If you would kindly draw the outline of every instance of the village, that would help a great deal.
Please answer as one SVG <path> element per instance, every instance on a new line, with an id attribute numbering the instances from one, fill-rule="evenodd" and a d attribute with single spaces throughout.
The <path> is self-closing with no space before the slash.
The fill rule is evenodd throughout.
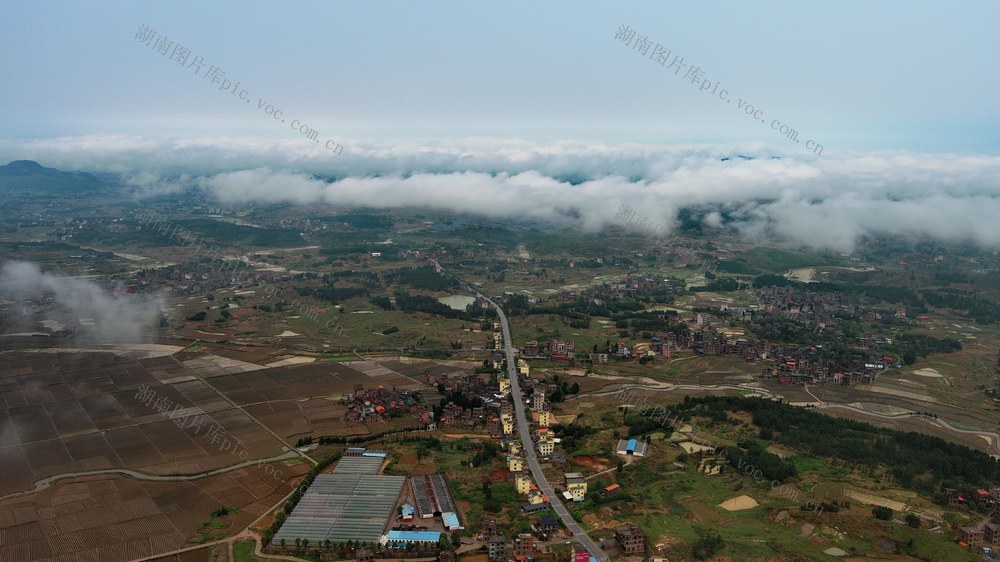
<path id="1" fill-rule="evenodd" d="M 356 424 L 373 424 L 405 415 L 418 418 L 430 430 L 449 427 L 485 431 L 485 436 L 498 439 L 511 484 L 521 498 L 520 511 L 533 518 L 532 532 L 509 537 L 499 530 L 495 521 L 487 518 L 475 536 L 490 561 L 501 562 L 551 558 L 550 545 L 571 537 L 550 510 L 553 499 L 544 495 L 527 468 L 523 447 L 534 447 L 541 461 L 556 466 L 566 466 L 566 458 L 557 450 L 559 441 L 551 429 L 556 420 L 545 394 L 559 390 L 557 386 L 532 380 L 527 362 L 518 358 L 516 371 L 520 383 L 531 392 L 524 405 L 530 409 L 533 443 L 525 444 L 518 440 L 510 378 L 505 375 L 500 355 L 490 363 L 491 373 L 423 373 L 424 382 L 451 398 L 433 412 L 421 406 L 417 393 L 388 387 L 356 385 L 351 394 L 340 401 L 347 408 L 346 421 Z M 381 474 L 392 458 L 386 450 L 349 447 L 330 474 L 320 474 L 275 533 L 270 544 L 285 550 L 305 550 L 309 544 L 330 548 L 331 544 L 351 542 L 356 560 L 366 562 L 398 552 L 408 555 L 437 551 L 439 560 L 452 562 L 466 540 L 453 532 L 466 530 L 444 474 L 394 476 Z M 642 529 L 634 524 L 616 527 L 613 537 L 600 544 L 607 553 L 644 554 L 647 547 Z M 566 472 L 557 487 L 561 502 L 582 503 L 591 491 L 582 472 Z M 616 452 L 624 458 L 639 459 L 647 454 L 647 444 L 633 439 L 621 439 Z M 573 556 L 574 562 L 595 562 L 595 555 L 578 546 Z M 622 492 L 621 485 L 615 484 L 599 489 L 599 495 L 613 496 Z M 498 329 L 493 333 L 498 349 L 503 341 Z M 330 510 L 334 502 L 344 507 Z"/>
<path id="2" fill-rule="evenodd" d="M 551 514 L 551 498 L 543 494 L 528 471 L 516 427 L 510 382 L 504 374 L 505 362 L 497 351 L 491 360 L 485 361 L 482 373 L 424 373 L 423 382 L 450 398 L 434 409 L 423 409 L 410 393 L 383 388 L 356 388 L 353 397 L 347 401 L 349 422 L 360 423 L 405 414 L 417 416 L 427 427 L 479 432 L 485 437 L 498 439 L 510 481 L 521 498 L 520 510 L 527 516 L 535 516 L 532 527 L 535 534 L 503 535 L 492 520 L 486 520 L 474 537 L 485 546 L 491 561 L 526 560 L 546 556 L 545 543 L 564 532 L 558 519 Z M 694 329 L 682 340 L 673 332 L 630 346 L 620 342 L 614 355 L 615 361 L 661 360 L 679 352 L 733 357 L 750 361 L 771 361 L 776 366 L 764 368 L 760 376 L 764 380 L 776 379 L 779 383 L 817 383 L 852 384 L 869 382 L 893 363 L 896 358 L 878 353 L 879 347 L 891 343 L 891 339 L 865 334 L 854 341 L 853 371 L 834 370 L 829 362 L 816 359 L 816 348 L 772 344 L 765 341 L 728 337 L 726 328 L 713 326 L 711 314 L 698 313 L 689 321 Z M 534 340 L 526 342 L 517 359 L 516 372 L 526 393 L 525 407 L 530 411 L 533 443 L 541 459 L 555 468 L 569 465 L 553 427 L 559 422 L 547 397 L 562 390 L 557 378 L 550 382 L 532 376 L 528 360 L 559 361 L 574 356 L 575 342 L 556 339 L 543 343 Z M 956 542 L 970 549 L 981 549 L 987 557 L 993 552 L 989 545 L 1000 543 L 1000 485 L 963 494 L 953 488 L 946 491 L 948 507 L 966 510 L 977 507 L 989 511 L 992 519 L 980 527 L 957 527 Z M 688 425 L 681 423 L 665 441 L 698 459 L 697 471 L 712 477 L 728 469 L 728 460 L 717 452 L 718 445 L 701 437 Z M 619 483 L 592 490 L 586 476 L 579 472 L 563 472 L 557 488 L 560 499 L 570 505 L 583 501 L 592 493 L 611 497 L 624 491 Z M 383 537 L 382 546 L 399 547 L 416 544 L 408 541 L 408 532 L 426 533 L 425 526 L 412 524 L 414 513 L 428 512 L 404 501 L 392 535 Z M 642 529 L 633 525 L 615 529 L 613 538 L 600 546 L 624 554 L 647 553 Z M 649 439 L 620 439 L 614 451 L 629 462 L 649 455 Z M 723 503 L 722 507 L 731 510 L 751 509 L 758 504 L 745 495 Z M 454 512 L 446 511 L 443 532 L 459 528 Z M 502 346 L 502 336 L 496 330 L 493 336 L 496 349 Z M 436 542 L 440 535 L 416 535 L 429 542 Z M 602 363 L 609 359 L 598 354 L 595 358 Z M 443 551 L 443 560 L 451 555 Z"/>

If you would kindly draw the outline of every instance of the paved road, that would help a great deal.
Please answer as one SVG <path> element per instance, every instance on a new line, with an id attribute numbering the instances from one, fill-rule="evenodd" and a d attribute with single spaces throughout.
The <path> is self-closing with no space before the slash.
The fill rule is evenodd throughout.
<path id="1" fill-rule="evenodd" d="M 487 300 L 496 310 L 500 319 L 505 346 L 505 350 L 511 384 L 511 392 L 513 399 L 519 432 L 525 451 L 525 458 L 536 483 L 540 489 L 549 499 L 551 506 L 568 530 L 573 533 L 575 539 L 580 543 L 600 562 L 609 562 L 608 557 L 602 552 L 598 546 L 581 528 L 555 493 L 542 471 L 529 429 L 525 410 L 525 406 L 518 380 L 517 367 L 507 320 L 503 310 L 495 303 L 487 297 Z"/>
<path id="2" fill-rule="evenodd" d="M 49 487 L 55 482 L 63 479 L 106 474 L 112 474 L 130 477 L 138 480 L 167 482 L 196 480 L 228 472 L 250 466 L 295 458 L 301 454 L 297 451 L 291 450 L 278 455 L 267 458 L 253 459 L 236 464 L 199 473 L 184 475 L 158 475 L 145 473 L 129 469 L 119 468 L 102 469 L 87 471 L 80 471 L 58 474 L 36 481 L 32 489 L 1 496 L 0 500 L 5 500 L 14 497 L 40 491 Z"/>

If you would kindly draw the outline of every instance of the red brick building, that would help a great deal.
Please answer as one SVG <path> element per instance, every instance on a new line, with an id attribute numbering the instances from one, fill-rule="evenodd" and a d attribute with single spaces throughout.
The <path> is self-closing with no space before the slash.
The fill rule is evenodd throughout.
<path id="1" fill-rule="evenodd" d="M 982 533 L 977 529 L 969 527 L 963 527 L 958 529 L 957 539 L 962 546 L 971 549 L 976 549 L 980 547 L 982 543 Z"/>
<path id="2" fill-rule="evenodd" d="M 520 560 L 525 560 L 528 558 L 533 558 L 535 553 L 535 538 L 533 535 L 526 533 L 521 533 L 514 541 L 512 552 L 515 559 Z"/>

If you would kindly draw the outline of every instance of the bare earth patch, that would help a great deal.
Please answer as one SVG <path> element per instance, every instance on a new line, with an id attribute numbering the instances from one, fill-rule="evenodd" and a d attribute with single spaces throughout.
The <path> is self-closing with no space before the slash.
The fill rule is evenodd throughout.
<path id="1" fill-rule="evenodd" d="M 598 470 L 599 471 L 604 470 L 608 468 L 601 458 L 587 455 L 573 456 L 573 462 L 582 466 Z"/>
<path id="2" fill-rule="evenodd" d="M 745 495 L 733 498 L 732 498 L 718 505 L 729 511 L 737 511 L 751 509 L 759 506 L 759 504 L 751 497 Z"/>

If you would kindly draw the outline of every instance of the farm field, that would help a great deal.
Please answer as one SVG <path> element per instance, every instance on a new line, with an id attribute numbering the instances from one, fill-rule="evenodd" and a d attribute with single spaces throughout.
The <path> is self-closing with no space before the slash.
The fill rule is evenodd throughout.
<path id="1" fill-rule="evenodd" d="M 211 512 L 224 506 L 234 510 L 216 530 L 220 537 L 241 529 L 262 514 L 293 488 L 292 483 L 275 479 L 273 471 L 262 465 L 186 482 L 150 482 L 115 476 L 87 477 L 64 481 L 43 491 L 0 501 L 0 560 L 37 560 L 76 553 L 97 556 L 102 560 L 129 560 L 146 557 L 201 542 L 193 539 L 208 520 Z M 305 473 L 305 468 L 288 467 L 277 462 L 276 466 L 290 476 Z"/>
<path id="2" fill-rule="evenodd" d="M 339 397 L 351 394 L 356 385 L 422 390 L 427 386 L 413 378 L 426 370 L 451 373 L 467 365 L 393 359 L 380 363 L 361 360 L 288 362 L 289 350 L 201 343 L 148 358 L 119 353 L 57 350 L 4 352 L 0 368 L 0 477 L 0 560 L 39 560 L 74 553 L 100 553 L 101 560 L 130 560 L 235 535 L 281 500 L 310 466 L 289 449 L 301 435 L 359 436 L 412 425 L 413 421 L 403 417 L 381 425 L 346 425 Z M 217 561 L 228 559 L 225 549 L 204 549 L 164 559 Z M 212 511 L 229 507 L 228 515 L 213 518 Z"/>

